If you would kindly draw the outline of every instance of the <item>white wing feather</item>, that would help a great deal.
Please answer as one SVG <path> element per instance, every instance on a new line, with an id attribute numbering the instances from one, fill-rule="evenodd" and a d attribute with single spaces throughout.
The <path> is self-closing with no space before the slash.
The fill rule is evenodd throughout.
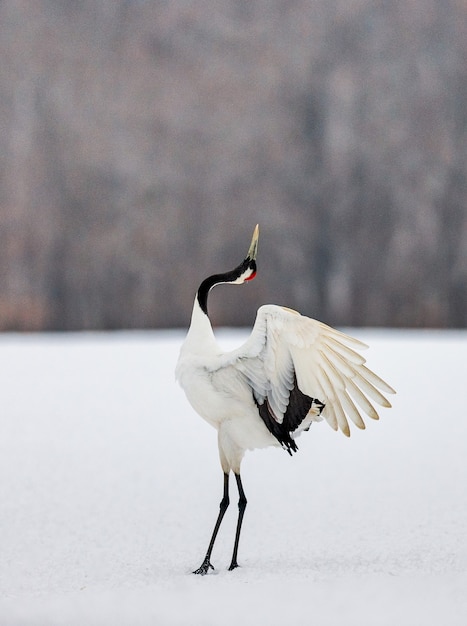
<path id="1" fill-rule="evenodd" d="M 392 406 L 381 392 L 395 393 L 391 387 L 365 366 L 365 358 L 357 351 L 368 347 L 364 343 L 322 323 L 285 308 L 273 305 L 264 305 L 258 311 L 256 321 L 250 337 L 241 347 L 220 357 L 220 367 L 232 366 L 245 375 L 259 404 L 266 400 L 276 421 L 282 422 L 295 379 L 299 388 L 303 393 L 324 403 L 322 415 L 334 430 L 340 429 L 346 436 L 350 435 L 349 419 L 359 428 L 366 427 L 361 413 L 373 419 L 380 419 L 371 401 L 386 407 Z"/>

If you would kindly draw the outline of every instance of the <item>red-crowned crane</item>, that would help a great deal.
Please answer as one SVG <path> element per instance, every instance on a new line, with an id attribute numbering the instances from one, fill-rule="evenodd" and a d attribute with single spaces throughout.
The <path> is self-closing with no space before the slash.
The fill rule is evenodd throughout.
<path id="1" fill-rule="evenodd" d="M 223 352 L 216 341 L 208 315 L 207 302 L 210 289 L 224 283 L 240 285 L 255 278 L 259 229 L 256 225 L 247 255 L 243 262 L 231 271 L 210 276 L 202 282 L 196 294 L 189 331 L 182 346 L 176 369 L 176 376 L 194 410 L 217 430 L 220 462 L 224 476 L 223 493 L 218 516 L 204 560 L 194 573 L 204 575 L 211 569 L 211 554 L 218 531 L 229 503 L 229 474 L 234 473 L 239 493 L 238 518 L 230 571 L 238 567 L 237 556 L 244 511 L 247 503 L 240 475 L 241 462 L 246 450 L 280 445 L 291 454 L 297 450 L 296 439 L 301 432 L 309 429 L 312 422 L 326 420 L 331 427 L 349 436 L 349 418 L 358 428 L 365 428 L 362 413 L 374 419 L 379 419 L 371 400 L 386 408 L 391 406 L 382 392 L 395 393 L 391 387 L 365 366 L 365 359 L 356 351 L 367 347 L 364 343 L 317 321 L 301 315 L 290 309 L 274 305 L 266 305 L 259 308 L 251 335 L 239 349 Z"/>

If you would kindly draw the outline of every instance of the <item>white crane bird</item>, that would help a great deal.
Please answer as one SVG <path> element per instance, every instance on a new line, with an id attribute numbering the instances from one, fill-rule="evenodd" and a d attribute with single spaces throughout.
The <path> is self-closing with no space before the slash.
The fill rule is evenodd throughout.
<path id="1" fill-rule="evenodd" d="M 181 348 L 175 375 L 194 410 L 217 430 L 220 461 L 224 475 L 223 494 L 217 519 L 205 557 L 201 565 L 194 573 L 204 575 L 212 568 L 211 555 L 218 531 L 229 503 L 229 477 L 231 470 L 235 476 L 239 494 L 237 526 L 230 571 L 238 567 L 237 556 L 243 517 L 247 502 L 240 477 L 241 462 L 246 450 L 280 445 L 291 454 L 297 450 L 295 439 L 301 432 L 309 429 L 312 422 L 326 420 L 331 427 L 349 436 L 349 419 L 359 428 L 366 428 L 361 413 L 378 420 L 378 415 L 370 400 L 384 407 L 391 406 L 382 392 L 395 393 L 391 387 L 365 366 L 365 360 L 357 351 L 367 345 L 320 322 L 301 315 L 290 309 L 274 305 L 266 305 L 259 308 L 251 335 L 241 347 L 229 352 L 222 351 L 216 341 L 208 315 L 207 302 L 210 289 L 219 284 L 226 283 L 238 285 L 255 278 L 259 228 L 257 224 L 246 259 L 232 271 L 207 277 L 201 284 L 196 294 L 189 331 Z"/>

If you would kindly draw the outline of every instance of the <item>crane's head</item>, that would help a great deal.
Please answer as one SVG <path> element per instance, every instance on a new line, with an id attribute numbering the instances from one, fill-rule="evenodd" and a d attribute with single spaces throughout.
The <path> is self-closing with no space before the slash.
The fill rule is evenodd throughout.
<path id="1" fill-rule="evenodd" d="M 207 300 L 209 292 L 213 287 L 219 284 L 241 284 L 254 278 L 257 270 L 256 261 L 259 233 L 259 225 L 256 225 L 247 255 L 240 265 L 228 272 L 211 276 L 205 279 L 201 284 L 198 290 L 197 297 L 199 303 L 202 310 L 207 314 Z"/>
<path id="2" fill-rule="evenodd" d="M 231 272 L 233 280 L 227 281 L 233 284 L 242 284 L 246 281 L 252 280 L 256 275 L 257 268 L 256 263 L 256 258 L 258 245 L 259 231 L 259 225 L 257 224 L 254 230 L 251 242 L 247 255 L 242 263 Z"/>

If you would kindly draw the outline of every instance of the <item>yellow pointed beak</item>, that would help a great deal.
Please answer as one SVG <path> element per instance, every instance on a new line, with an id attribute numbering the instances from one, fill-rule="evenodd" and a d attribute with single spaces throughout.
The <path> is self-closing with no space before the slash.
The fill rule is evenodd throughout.
<path id="1" fill-rule="evenodd" d="M 257 250 L 258 246 L 259 230 L 259 225 L 257 224 L 254 230 L 253 235 L 246 259 L 255 260 L 256 260 Z"/>

